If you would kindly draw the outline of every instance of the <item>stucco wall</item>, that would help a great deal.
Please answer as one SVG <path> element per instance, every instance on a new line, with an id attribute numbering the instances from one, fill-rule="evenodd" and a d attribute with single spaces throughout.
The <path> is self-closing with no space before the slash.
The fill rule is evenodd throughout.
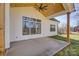
<path id="1" fill-rule="evenodd" d="M 48 36 L 57 35 L 57 28 L 56 26 L 56 31 L 54 32 L 50 32 L 50 24 L 55 24 L 57 27 L 57 22 L 52 21 L 48 19 L 34 8 L 32 7 L 13 7 L 15 8 L 11 8 L 10 11 L 10 21 L 11 19 L 10 24 L 10 34 L 11 36 L 10 37 L 11 41 L 10 39 L 11 43 L 13 41 L 25 40 L 33 38 L 43 37 Z M 22 16 L 24 16 L 34 18 L 42 20 L 41 21 L 41 34 L 29 35 L 22 35 Z"/>

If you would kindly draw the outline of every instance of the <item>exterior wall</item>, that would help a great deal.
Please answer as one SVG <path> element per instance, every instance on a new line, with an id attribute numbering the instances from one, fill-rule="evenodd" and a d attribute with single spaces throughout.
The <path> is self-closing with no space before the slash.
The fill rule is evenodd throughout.
<path id="1" fill-rule="evenodd" d="M 12 43 L 14 41 L 25 40 L 33 38 L 43 37 L 48 36 L 57 35 L 57 22 L 53 21 L 52 21 L 48 19 L 35 9 L 36 8 L 30 7 L 13 7 L 15 8 L 11 8 L 10 11 L 10 18 L 11 16 L 10 21 L 11 19 L 10 24 L 10 34 L 11 36 L 10 37 Z M 29 35 L 22 35 L 22 16 L 25 16 L 33 18 L 40 19 L 41 21 L 41 34 Z M 50 24 L 55 24 L 56 26 L 56 31 L 54 32 L 50 32 Z"/>

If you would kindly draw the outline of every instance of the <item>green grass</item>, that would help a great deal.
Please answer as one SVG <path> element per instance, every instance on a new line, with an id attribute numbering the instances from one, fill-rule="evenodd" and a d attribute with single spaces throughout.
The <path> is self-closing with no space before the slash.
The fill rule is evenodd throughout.
<path id="1" fill-rule="evenodd" d="M 79 40 L 79 35 L 77 34 L 78 35 L 74 34 L 72 34 L 71 33 L 70 38 L 75 40 Z M 59 36 L 65 37 L 68 35 L 65 34 L 63 34 Z"/>
<path id="2" fill-rule="evenodd" d="M 71 50 L 72 50 L 70 54 L 67 55 L 75 56 L 79 56 L 79 35 L 77 34 L 78 35 L 74 34 L 70 34 L 71 44 Z M 67 39 L 66 34 L 61 35 L 51 36 L 53 38 L 60 40 L 66 41 Z"/>

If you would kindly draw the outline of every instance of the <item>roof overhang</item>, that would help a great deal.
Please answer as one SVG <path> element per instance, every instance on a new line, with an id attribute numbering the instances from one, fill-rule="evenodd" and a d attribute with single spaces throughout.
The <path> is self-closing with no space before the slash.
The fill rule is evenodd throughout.
<path id="1" fill-rule="evenodd" d="M 62 11 L 54 14 L 50 16 L 47 17 L 50 18 L 51 18 L 63 15 L 67 14 L 67 12 L 71 12 L 69 13 L 75 12 L 75 7 L 73 3 L 68 4 L 70 3 L 63 3 L 63 6 L 65 10 Z"/>
<path id="2" fill-rule="evenodd" d="M 66 14 L 67 12 L 71 12 L 70 13 L 74 11 L 75 10 L 74 5 L 73 3 L 54 3 L 56 4 L 52 3 L 42 3 L 44 6 L 48 6 L 47 9 L 48 10 L 42 11 L 38 11 L 41 13 L 46 17 L 51 18 L 62 15 Z M 9 5 L 12 7 L 35 7 L 35 4 L 38 4 L 39 6 L 40 3 L 13 3 Z"/>

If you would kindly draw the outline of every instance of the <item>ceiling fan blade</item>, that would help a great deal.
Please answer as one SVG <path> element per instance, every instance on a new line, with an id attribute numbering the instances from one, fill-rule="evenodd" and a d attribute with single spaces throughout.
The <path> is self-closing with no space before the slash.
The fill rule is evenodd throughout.
<path id="1" fill-rule="evenodd" d="M 44 11 L 48 9 L 46 8 L 41 8 L 40 11 Z"/>
<path id="2" fill-rule="evenodd" d="M 44 9 L 39 9 L 39 11 L 44 11 Z"/>
<path id="3" fill-rule="evenodd" d="M 46 10 L 48 9 L 43 9 Z"/>
<path id="4" fill-rule="evenodd" d="M 40 8 L 41 9 L 43 5 L 41 2 L 39 9 Z"/>
<path id="5" fill-rule="evenodd" d="M 47 8 L 49 6 L 44 6 L 41 8 Z"/>
<path id="6" fill-rule="evenodd" d="M 48 9 L 41 9 L 41 11 L 45 12 L 47 11 L 44 11 Z"/>

